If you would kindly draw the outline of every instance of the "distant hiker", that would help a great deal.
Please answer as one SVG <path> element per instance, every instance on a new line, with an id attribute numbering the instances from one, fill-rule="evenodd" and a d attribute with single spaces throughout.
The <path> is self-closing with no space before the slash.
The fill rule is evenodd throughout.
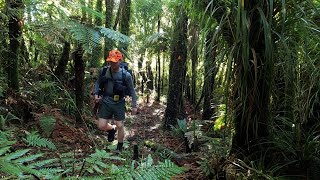
<path id="1" fill-rule="evenodd" d="M 124 134 L 125 106 L 125 99 L 124 97 L 128 95 L 132 97 L 132 114 L 136 114 L 137 110 L 136 99 L 136 94 L 133 83 L 132 76 L 125 68 L 121 66 L 123 58 L 122 53 L 118 50 L 111 50 L 106 60 L 110 64 L 99 71 L 99 75 L 95 85 L 94 95 L 95 97 L 95 102 L 100 104 L 98 112 L 98 128 L 108 132 L 108 141 L 113 142 L 116 131 L 118 131 L 117 141 L 118 139 L 117 151 L 122 152 L 123 142 L 124 138 Z M 115 125 L 112 125 L 110 120 L 114 119 Z"/>

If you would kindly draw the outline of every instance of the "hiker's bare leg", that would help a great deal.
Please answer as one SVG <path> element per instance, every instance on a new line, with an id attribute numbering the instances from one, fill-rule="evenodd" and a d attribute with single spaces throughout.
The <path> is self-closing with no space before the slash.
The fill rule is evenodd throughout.
<path id="1" fill-rule="evenodd" d="M 117 138 L 118 142 L 123 143 L 124 137 L 124 125 L 123 121 L 119 121 L 115 120 L 114 122 L 115 122 L 116 127 L 118 131 Z"/>
<path id="2" fill-rule="evenodd" d="M 105 131 L 111 130 L 113 127 L 109 122 L 108 124 L 108 120 L 103 118 L 99 118 L 98 120 L 98 124 L 97 124 L 99 129 Z"/>

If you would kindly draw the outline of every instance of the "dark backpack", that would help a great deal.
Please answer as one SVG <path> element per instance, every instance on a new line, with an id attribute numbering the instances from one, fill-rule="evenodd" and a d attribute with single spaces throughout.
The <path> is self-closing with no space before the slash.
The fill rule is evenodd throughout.
<path id="1" fill-rule="evenodd" d="M 126 72 L 129 72 L 131 75 L 132 77 L 132 70 L 128 68 L 128 63 L 122 62 L 120 64 L 120 68 L 122 68 L 122 83 L 120 83 L 114 82 L 114 86 L 113 91 L 121 97 L 127 96 L 131 96 L 131 94 L 129 90 L 129 88 L 127 88 L 126 79 Z M 105 76 L 108 69 L 110 69 L 110 67 L 111 66 L 106 66 L 104 67 L 103 67 L 101 75 L 100 73 L 99 91 L 99 95 L 102 95 L 104 91 L 104 85 L 110 80 L 114 81 L 112 75 L 111 70 L 110 70 L 111 78 L 108 78 Z"/>

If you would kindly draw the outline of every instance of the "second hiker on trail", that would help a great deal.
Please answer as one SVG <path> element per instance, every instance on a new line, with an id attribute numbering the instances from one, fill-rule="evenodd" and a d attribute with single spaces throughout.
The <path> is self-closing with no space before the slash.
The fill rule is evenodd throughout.
<path id="1" fill-rule="evenodd" d="M 137 111 L 136 94 L 133 83 L 132 76 L 124 67 L 120 67 L 123 59 L 122 53 L 118 50 L 111 50 L 106 60 L 110 64 L 99 71 L 99 75 L 95 87 L 94 94 L 95 102 L 100 104 L 98 112 L 98 129 L 108 132 L 108 141 L 113 142 L 116 131 L 118 131 L 118 135 L 117 138 L 118 142 L 117 149 L 120 153 L 122 151 L 124 136 L 124 131 L 125 109 L 126 111 L 125 102 L 125 96 L 130 95 L 132 98 L 132 114 L 136 114 Z M 113 118 L 115 125 L 110 124 Z"/>

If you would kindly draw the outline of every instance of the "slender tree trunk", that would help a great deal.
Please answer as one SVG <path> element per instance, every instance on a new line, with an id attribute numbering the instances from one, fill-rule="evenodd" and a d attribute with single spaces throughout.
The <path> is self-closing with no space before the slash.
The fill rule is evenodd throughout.
<path id="1" fill-rule="evenodd" d="M 76 104 L 78 111 L 78 112 L 76 115 L 76 122 L 79 124 L 83 123 L 82 122 L 82 114 L 84 102 L 84 76 L 85 64 L 83 58 L 83 51 L 81 47 L 79 45 L 74 53 L 75 72 L 75 90 Z"/>
<path id="2" fill-rule="evenodd" d="M 88 8 L 93 9 L 94 5 L 94 2 L 96 1 L 92 0 L 87 0 L 87 3 L 86 1 Z M 92 14 L 90 13 L 88 13 L 87 22 L 88 24 L 92 24 L 93 20 Z M 102 0 L 97 0 L 97 5 L 100 3 L 98 2 Z M 102 5 L 100 5 L 100 8 L 102 8 Z M 101 12 L 100 10 L 99 12 Z"/>
<path id="3" fill-rule="evenodd" d="M 20 55 L 19 59 L 21 60 L 20 64 L 28 64 L 29 62 L 29 53 L 26 45 L 25 42 L 24 38 L 20 38 L 22 39 L 20 49 L 21 54 L 20 52 L 21 57 Z"/>
<path id="4" fill-rule="evenodd" d="M 110 28 L 111 30 L 112 23 L 112 19 L 114 4 L 114 0 L 105 0 L 106 9 L 106 13 L 105 17 L 106 21 L 105 22 L 105 26 L 106 28 Z M 112 42 L 109 40 L 105 39 L 104 57 L 104 59 L 106 59 L 110 50 L 112 50 L 113 46 L 112 47 Z"/>
<path id="5" fill-rule="evenodd" d="M 7 3 L 9 8 L 15 11 L 17 11 L 20 13 L 15 12 L 14 15 L 8 15 L 9 18 L 10 16 L 9 23 L 9 36 L 10 42 L 9 47 L 10 49 L 8 53 L 7 66 L 8 83 L 8 87 L 16 91 L 20 90 L 19 89 L 18 68 L 19 55 L 18 57 L 20 43 L 19 40 L 21 38 L 22 32 L 23 20 L 22 22 L 23 8 L 23 4 L 22 0 L 8 0 Z"/>
<path id="6" fill-rule="evenodd" d="M 48 50 L 48 64 L 49 68 L 53 71 L 55 67 L 56 63 L 55 55 L 54 53 L 54 49 L 53 45 L 49 45 Z"/>
<path id="7" fill-rule="evenodd" d="M 160 60 L 161 50 L 162 49 L 158 48 L 157 53 L 157 94 L 156 101 L 160 102 L 161 90 L 160 86 L 161 80 L 161 66 L 160 62 L 161 64 Z M 158 16 L 158 27 L 157 32 L 160 33 L 161 18 L 159 14 Z"/>
<path id="8" fill-rule="evenodd" d="M 54 73 L 60 80 L 63 80 L 64 78 L 67 65 L 68 61 L 69 61 L 70 47 L 70 43 L 66 41 L 65 40 L 64 45 L 63 52 L 61 56 L 57 66 Z"/>
<path id="9" fill-rule="evenodd" d="M 123 9 L 124 8 L 125 0 L 120 0 L 120 2 L 116 17 L 113 28 L 113 30 L 116 30 L 117 28 L 117 26 L 120 20 L 120 16 Z"/>
<path id="10" fill-rule="evenodd" d="M 204 91 L 204 95 L 203 110 L 202 119 L 207 120 L 209 120 L 212 116 L 214 112 L 212 105 L 212 101 L 213 97 L 212 95 L 214 87 L 215 82 L 216 68 L 215 57 L 216 59 L 216 47 L 217 47 L 213 39 L 214 33 L 212 30 L 208 32 L 206 40 L 206 47 L 205 64 L 204 83 L 204 87 L 203 85 Z"/>
<path id="11" fill-rule="evenodd" d="M 130 31 L 129 25 L 131 13 L 131 0 L 123 0 L 124 2 L 124 8 L 122 10 L 121 14 L 120 31 L 123 34 L 129 36 L 129 29 Z M 120 43 L 119 47 L 125 51 L 127 51 L 128 47 L 128 44 L 126 44 Z"/>
<path id="12" fill-rule="evenodd" d="M 97 46 L 93 48 L 91 56 L 91 60 L 88 64 L 89 68 L 96 67 L 100 66 L 99 65 L 100 59 L 102 55 L 102 46 L 103 45 L 99 44 Z M 97 0 L 96 6 L 95 10 L 101 13 L 102 13 L 102 0 Z M 98 26 L 102 26 L 102 19 L 99 17 L 95 17 L 94 21 L 94 25 Z"/>
<path id="13" fill-rule="evenodd" d="M 184 10 L 181 6 L 177 10 L 177 18 L 178 20 L 174 28 L 174 33 L 172 42 L 171 47 L 171 53 L 169 75 L 169 89 L 167 99 L 167 107 L 165 112 L 164 123 L 164 129 L 170 129 L 171 125 L 177 125 L 177 118 L 181 119 L 185 117 L 185 113 L 183 107 L 182 101 L 183 97 L 182 94 L 183 90 L 183 86 L 185 79 L 186 74 L 185 74 L 187 54 L 187 23 L 188 19 Z"/>
<path id="14" fill-rule="evenodd" d="M 191 54 L 192 68 L 191 85 L 191 104 L 194 106 L 196 103 L 196 96 L 197 98 L 196 89 L 196 83 L 197 75 L 196 71 L 198 62 L 198 30 L 197 25 L 194 25 L 193 23 L 191 33 L 192 34 L 191 41 L 190 46 L 191 44 Z"/>
<path id="15" fill-rule="evenodd" d="M 152 90 L 154 89 L 153 84 L 154 86 L 154 81 L 153 74 L 151 66 L 151 62 L 149 61 L 148 60 L 146 64 L 147 74 L 147 88 L 148 90 Z"/>

